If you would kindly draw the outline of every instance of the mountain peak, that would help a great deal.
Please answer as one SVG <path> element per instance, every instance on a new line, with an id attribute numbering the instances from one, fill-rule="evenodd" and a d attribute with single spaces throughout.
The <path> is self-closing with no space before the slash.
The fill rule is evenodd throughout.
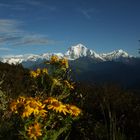
<path id="1" fill-rule="evenodd" d="M 86 46 L 80 43 L 76 45 L 71 47 L 72 48 L 88 48 Z"/>
<path id="2" fill-rule="evenodd" d="M 120 49 L 119 48 L 118 52 L 126 52 L 124 50 Z"/>
<path id="3" fill-rule="evenodd" d="M 117 50 L 116 50 L 109 53 L 104 54 L 104 53 L 100 55 L 101 57 L 107 60 L 111 60 L 109 61 L 114 60 L 125 58 L 129 58 L 130 57 L 128 53 L 121 49 Z"/>
<path id="4" fill-rule="evenodd" d="M 118 53 L 123 54 L 126 56 L 128 56 L 128 53 L 125 51 L 121 49 L 120 50 L 119 48 Z"/>
<path id="5" fill-rule="evenodd" d="M 80 43 L 74 46 L 71 46 L 65 54 L 65 56 L 69 59 L 74 60 L 81 57 L 89 57 L 97 60 L 104 61 L 104 59 L 98 54 L 94 51 L 89 49 L 84 45 Z"/>
<path id="6" fill-rule="evenodd" d="M 89 49 L 84 45 L 80 43 L 79 44 L 72 46 L 67 50 L 72 50 L 78 53 L 79 52 L 85 51 Z"/>
<path id="7" fill-rule="evenodd" d="M 121 49 L 118 50 L 111 53 L 119 57 L 129 57 L 128 53 L 125 51 Z"/>
<path id="8" fill-rule="evenodd" d="M 80 57 L 87 56 L 87 52 L 88 54 L 89 49 L 82 44 L 78 44 L 74 46 L 71 46 L 65 54 L 65 56 L 72 59 L 76 59 Z"/>

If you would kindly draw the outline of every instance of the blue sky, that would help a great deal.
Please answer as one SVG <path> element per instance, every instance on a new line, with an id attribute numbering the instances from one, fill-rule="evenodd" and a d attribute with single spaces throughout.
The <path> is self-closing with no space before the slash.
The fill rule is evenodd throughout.
<path id="1" fill-rule="evenodd" d="M 138 48 L 140 48 L 140 43 L 137 41 L 140 40 L 140 0 L 0 0 L 0 56 L 16 54 L 27 54 L 31 53 L 38 54 L 49 52 L 64 52 L 71 46 L 76 44 L 81 43 L 85 45 L 89 48 L 95 50 L 97 53 L 108 52 L 119 49 L 122 49 L 133 55 L 138 55 Z"/>

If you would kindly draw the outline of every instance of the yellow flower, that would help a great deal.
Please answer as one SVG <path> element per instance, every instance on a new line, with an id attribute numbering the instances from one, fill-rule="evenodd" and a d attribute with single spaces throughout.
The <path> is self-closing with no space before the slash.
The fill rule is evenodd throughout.
<path id="1" fill-rule="evenodd" d="M 74 116 L 78 117 L 77 116 L 81 113 L 81 110 L 77 107 L 73 105 L 66 105 L 66 107 L 71 115 Z"/>
<path id="2" fill-rule="evenodd" d="M 69 61 L 65 58 L 62 58 L 62 60 L 61 58 L 59 62 L 62 67 L 68 68 L 69 67 L 68 62 Z"/>
<path id="3" fill-rule="evenodd" d="M 29 106 L 26 106 L 24 109 L 24 110 L 21 116 L 22 116 L 22 118 L 28 117 L 33 113 L 34 109 Z"/>
<path id="4" fill-rule="evenodd" d="M 62 112 L 65 116 L 67 112 L 68 114 L 68 111 L 65 105 L 64 106 L 61 102 L 57 101 L 56 102 L 52 102 L 54 103 L 48 105 L 47 107 L 49 108 L 47 109 L 51 109 L 57 112 L 61 113 Z"/>
<path id="5" fill-rule="evenodd" d="M 30 76 L 34 78 L 38 77 L 41 73 L 41 69 L 38 68 L 36 71 L 30 71 Z"/>
<path id="6" fill-rule="evenodd" d="M 21 96 L 16 100 L 15 100 L 10 104 L 10 108 L 12 112 L 18 113 L 22 111 L 24 107 L 25 101 L 25 97 Z"/>
<path id="7" fill-rule="evenodd" d="M 17 104 L 19 104 L 15 101 L 13 101 L 12 103 L 11 101 L 10 108 L 12 112 L 16 112 L 17 110 Z"/>
<path id="8" fill-rule="evenodd" d="M 50 63 L 53 64 L 57 63 L 59 60 L 58 56 L 55 56 L 55 55 L 51 57 Z"/>
<path id="9" fill-rule="evenodd" d="M 21 96 L 19 96 L 18 100 L 17 98 L 17 103 L 25 103 L 26 99 L 25 97 Z"/>
<path id="10" fill-rule="evenodd" d="M 29 117 L 31 116 L 29 115 L 33 115 L 32 114 L 36 116 L 36 115 L 44 117 L 45 116 L 46 116 L 47 111 L 43 108 L 45 108 L 45 104 L 43 104 L 38 100 L 40 99 L 29 97 L 30 98 L 21 97 L 23 96 L 19 97 L 15 102 L 15 100 L 10 104 L 10 108 L 12 111 L 12 112 L 20 114 L 22 118 Z"/>
<path id="11" fill-rule="evenodd" d="M 39 74 L 41 73 L 41 69 L 39 68 L 37 68 L 36 73 Z"/>
<path id="12" fill-rule="evenodd" d="M 44 100 L 44 103 L 51 103 L 52 105 L 53 102 L 57 102 L 58 100 L 52 97 L 47 98 L 49 99 Z"/>
<path id="13" fill-rule="evenodd" d="M 38 76 L 36 72 L 34 71 L 30 71 L 30 76 L 34 78 L 36 78 Z"/>
<path id="14" fill-rule="evenodd" d="M 37 140 L 38 137 L 41 136 L 42 136 L 41 129 L 41 127 L 39 123 L 34 123 L 33 125 L 29 126 L 27 131 L 30 139 Z"/>
<path id="15" fill-rule="evenodd" d="M 45 106 L 45 103 L 44 105 L 39 101 L 34 100 L 36 99 L 29 99 L 31 100 L 27 101 L 27 105 L 32 109 L 32 113 L 35 115 L 38 115 L 45 116 L 47 112 L 48 111 L 44 110 Z"/>
<path id="16" fill-rule="evenodd" d="M 41 110 L 39 110 L 39 114 L 41 117 L 45 117 L 47 115 L 47 111 L 43 109 Z"/>
<path id="17" fill-rule="evenodd" d="M 35 109 L 36 107 L 37 109 L 39 105 L 40 104 L 33 99 L 29 99 L 31 100 L 28 100 L 26 104 L 28 104 L 31 108 Z"/>
<path id="18" fill-rule="evenodd" d="M 48 74 L 48 70 L 45 68 L 43 69 L 42 70 L 43 75 L 44 74 Z"/>

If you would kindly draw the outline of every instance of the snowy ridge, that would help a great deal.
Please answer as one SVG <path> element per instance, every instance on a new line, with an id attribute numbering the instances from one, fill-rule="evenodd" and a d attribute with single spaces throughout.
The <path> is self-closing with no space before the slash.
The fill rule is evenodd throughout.
<path id="1" fill-rule="evenodd" d="M 69 58 L 70 59 L 76 59 L 80 57 L 84 57 L 89 55 L 88 52 L 91 53 L 89 52 L 90 50 L 88 48 L 81 44 L 78 44 L 78 45 L 70 47 L 66 53 L 65 52 L 65 57 Z"/>
<path id="2" fill-rule="evenodd" d="M 122 58 L 125 58 L 132 57 L 127 54 L 129 53 L 127 53 L 121 49 L 116 51 L 115 51 L 105 54 L 104 53 L 100 55 L 100 56 L 106 60 L 111 60 L 109 61 L 118 59 Z"/>
<path id="3" fill-rule="evenodd" d="M 132 57 L 126 52 L 120 49 L 120 50 L 115 51 L 108 53 L 99 54 L 92 50 L 87 48 L 87 47 L 82 44 L 77 44 L 77 45 L 70 47 L 67 52 L 63 54 L 61 53 L 45 53 L 40 55 L 30 54 L 21 55 L 9 56 L 8 58 L 8 56 L 1 59 L 2 62 L 12 64 L 18 64 L 26 62 L 35 62 L 39 60 L 41 61 L 45 60 L 49 60 L 53 54 L 54 55 L 55 55 L 59 57 L 59 58 L 63 58 L 64 57 L 68 59 L 69 60 L 73 60 L 77 59 L 81 57 L 89 57 L 95 60 L 102 61 L 116 61 L 129 58 Z"/>
<path id="4" fill-rule="evenodd" d="M 56 55 L 60 58 L 64 57 L 65 56 L 61 53 L 45 53 L 41 55 L 30 54 L 26 55 L 28 54 L 22 55 L 8 56 L 10 57 L 7 56 L 1 59 L 3 60 L 0 60 L 4 63 L 13 64 L 18 64 L 29 61 L 30 62 L 35 62 L 39 60 L 49 60 L 50 59 L 52 55 Z"/>
<path id="5" fill-rule="evenodd" d="M 65 52 L 65 57 L 71 60 L 74 60 L 81 57 L 90 57 L 94 59 L 99 59 L 104 61 L 104 59 L 98 54 L 94 51 L 89 49 L 85 46 L 81 44 L 78 44 L 78 45 L 70 47 L 66 53 Z"/>

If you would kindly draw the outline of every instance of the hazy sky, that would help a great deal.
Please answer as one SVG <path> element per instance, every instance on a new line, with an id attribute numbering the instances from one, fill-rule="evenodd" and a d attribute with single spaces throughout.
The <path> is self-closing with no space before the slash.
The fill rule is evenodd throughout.
<path id="1" fill-rule="evenodd" d="M 0 0 L 0 56 L 4 55 L 33 53 L 38 54 L 49 52 L 65 52 L 71 45 L 75 45 L 81 43 L 85 45 L 89 48 L 95 50 L 97 53 L 108 52 L 119 49 L 122 49 L 133 55 L 137 55 L 138 49 L 140 47 L 140 43 L 137 41 L 140 40 L 140 0 Z"/>

